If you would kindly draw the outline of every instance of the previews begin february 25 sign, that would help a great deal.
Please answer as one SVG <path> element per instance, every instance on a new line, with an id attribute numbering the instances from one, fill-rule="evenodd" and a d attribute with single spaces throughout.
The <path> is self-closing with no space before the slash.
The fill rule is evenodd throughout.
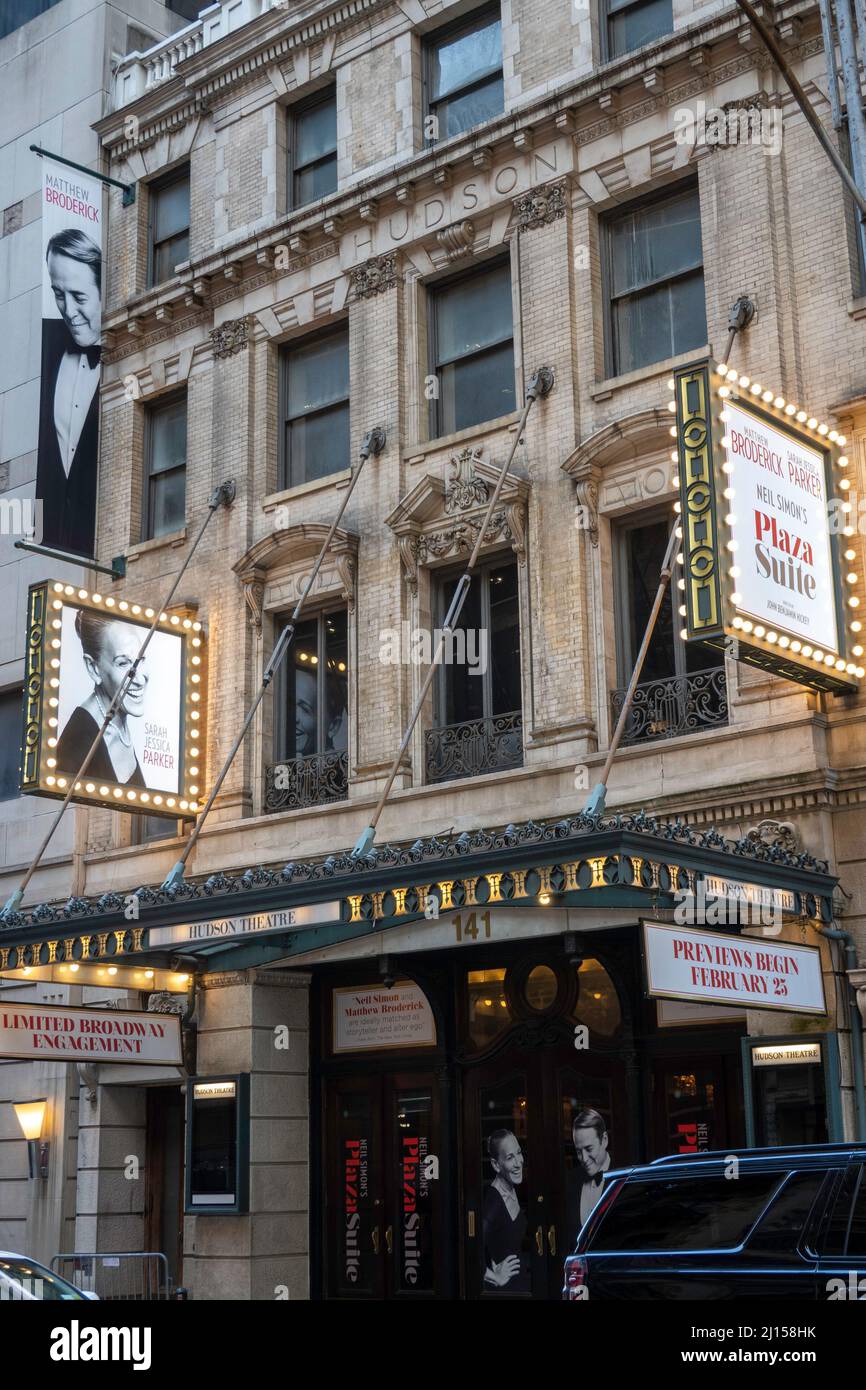
<path id="1" fill-rule="evenodd" d="M 676 370 L 674 382 L 683 561 L 681 586 L 687 638 L 723 648 L 738 659 L 817 690 L 850 691 L 863 676 L 858 597 L 847 588 L 849 574 L 857 579 L 850 562 L 842 572 L 839 540 L 845 529 L 848 484 L 844 437 L 777 395 L 724 367 L 712 368 L 704 361 Z M 846 537 L 846 547 L 859 543 Z"/>
<path id="2" fill-rule="evenodd" d="M 176 818 L 196 814 L 205 754 L 205 650 L 202 626 L 190 616 L 164 613 L 83 775 L 78 774 L 111 706 L 135 662 L 155 611 L 119 598 L 97 596 L 55 580 L 33 586 L 29 594 L 22 776 L 21 791 L 64 797 L 72 782 L 77 800 Z"/>
<path id="3" fill-rule="evenodd" d="M 647 996 L 680 999 L 706 1003 L 736 1005 L 759 1009 L 780 1009 L 792 1013 L 825 1014 L 826 1008 L 819 950 L 771 938 L 730 935 L 646 921 L 642 923 Z"/>

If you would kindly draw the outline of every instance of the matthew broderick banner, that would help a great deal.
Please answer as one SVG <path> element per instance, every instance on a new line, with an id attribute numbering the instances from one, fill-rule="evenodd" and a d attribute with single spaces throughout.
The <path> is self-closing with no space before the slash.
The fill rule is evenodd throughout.
<path id="1" fill-rule="evenodd" d="M 103 205 L 103 186 L 97 178 L 43 158 L 42 219 L 42 344 L 40 410 L 36 494 L 42 532 L 34 537 L 43 544 L 92 558 L 95 535 L 100 369 Z"/>

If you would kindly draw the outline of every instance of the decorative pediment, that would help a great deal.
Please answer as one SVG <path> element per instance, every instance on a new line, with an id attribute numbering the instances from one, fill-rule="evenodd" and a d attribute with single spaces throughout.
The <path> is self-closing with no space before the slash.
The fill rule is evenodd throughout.
<path id="1" fill-rule="evenodd" d="M 484 522 L 485 511 L 496 488 L 500 467 L 485 460 L 480 450 L 467 449 L 450 457 L 446 479 L 429 474 L 424 476 L 385 520 L 398 538 L 404 574 L 412 592 L 417 590 L 418 568 L 470 553 Z M 509 473 L 501 490 L 483 542 L 485 549 L 508 543 L 516 553 L 520 564 L 525 561 L 526 506 L 529 490 L 529 481 Z"/>
<path id="2" fill-rule="evenodd" d="M 593 546 L 598 544 L 598 514 L 632 510 L 636 505 L 667 501 L 673 497 L 676 470 L 671 457 L 673 442 L 670 435 L 671 415 L 665 410 L 650 408 L 610 423 L 586 439 L 566 459 L 560 467 L 574 480 L 577 501 L 586 513 L 586 529 Z"/>
<path id="3" fill-rule="evenodd" d="M 261 632 L 263 611 L 295 605 L 302 592 L 311 568 L 329 532 L 329 527 L 322 523 L 305 523 L 275 530 L 252 546 L 232 568 L 242 581 L 252 627 Z M 358 536 L 339 527 L 334 535 L 310 597 L 332 590 L 345 600 L 350 611 L 354 608 L 357 565 Z"/>

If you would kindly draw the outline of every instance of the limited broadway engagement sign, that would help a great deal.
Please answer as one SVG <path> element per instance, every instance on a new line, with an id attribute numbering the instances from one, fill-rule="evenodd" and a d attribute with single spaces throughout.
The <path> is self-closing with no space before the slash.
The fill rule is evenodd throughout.
<path id="1" fill-rule="evenodd" d="M 112 1009 L 94 1009 L 50 1006 L 42 1003 L 0 1007 L 0 1058 L 40 1058 L 72 1062 L 100 1060 L 113 1062 L 176 1065 L 181 1063 L 180 1019 L 177 1015 L 125 1012 Z"/>

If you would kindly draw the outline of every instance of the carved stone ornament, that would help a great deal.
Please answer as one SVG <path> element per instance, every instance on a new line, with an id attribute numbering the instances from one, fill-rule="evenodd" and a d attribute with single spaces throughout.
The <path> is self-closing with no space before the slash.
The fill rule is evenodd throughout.
<path id="1" fill-rule="evenodd" d="M 513 203 L 517 228 L 520 233 L 547 225 L 558 219 L 564 217 L 567 204 L 565 179 L 556 183 L 540 186 L 518 197 Z"/>
<path id="2" fill-rule="evenodd" d="M 366 299 L 395 288 L 397 280 L 397 271 L 396 254 L 389 253 L 371 258 L 350 272 L 351 291 L 356 298 Z"/>
<path id="3" fill-rule="evenodd" d="M 263 574 L 253 573 L 252 575 L 243 577 L 244 595 L 249 613 L 249 621 L 256 633 L 260 634 L 262 630 L 262 615 L 265 587 Z"/>
<path id="4" fill-rule="evenodd" d="M 582 509 L 578 516 L 579 521 L 585 519 L 584 528 L 587 532 L 593 547 L 598 547 L 599 541 L 598 509 L 599 503 L 599 491 L 597 483 L 592 477 L 587 477 L 576 482 L 575 491 L 578 506 Z"/>
<path id="5" fill-rule="evenodd" d="M 771 818 L 760 820 L 758 825 L 749 829 L 746 838 L 760 845 L 770 848 L 778 847 L 789 853 L 796 854 L 801 851 L 800 839 L 794 823 L 788 822 L 781 822 Z"/>
<path id="6" fill-rule="evenodd" d="M 437 242 L 446 250 L 449 260 L 455 260 L 467 254 L 472 248 L 475 238 L 476 232 L 474 224 L 471 220 L 465 220 L 454 224 L 437 232 Z"/>
<path id="7" fill-rule="evenodd" d="M 213 353 L 215 358 L 228 358 L 246 349 L 248 345 L 248 320 L 245 315 L 240 318 L 226 321 L 210 331 Z"/>
<path id="8" fill-rule="evenodd" d="M 480 451 L 469 448 L 454 456 L 449 461 L 452 473 L 446 485 L 444 501 L 445 511 L 450 514 L 486 504 L 490 494 L 489 485 L 476 472 L 476 465 L 482 458 Z"/>
<path id="9" fill-rule="evenodd" d="M 186 997 L 165 991 L 155 991 L 150 993 L 147 1003 L 147 1012 L 182 1015 L 185 1013 L 187 1005 Z"/>

